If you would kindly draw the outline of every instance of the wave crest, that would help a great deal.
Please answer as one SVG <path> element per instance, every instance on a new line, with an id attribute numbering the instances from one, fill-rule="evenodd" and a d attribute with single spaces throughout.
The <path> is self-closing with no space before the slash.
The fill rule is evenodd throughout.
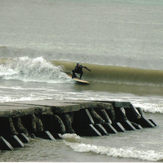
<path id="1" fill-rule="evenodd" d="M 56 66 L 52 64 L 46 60 L 42 57 L 32 58 L 26 56 L 24 57 L 20 57 L 12 59 L 6 59 L 5 63 L 0 65 L 0 77 L 7 80 L 14 79 L 25 81 L 43 82 L 54 83 L 59 83 L 66 82 L 70 81 L 70 80 L 66 74 L 61 71 L 63 71 L 61 67 L 60 66 Z"/>

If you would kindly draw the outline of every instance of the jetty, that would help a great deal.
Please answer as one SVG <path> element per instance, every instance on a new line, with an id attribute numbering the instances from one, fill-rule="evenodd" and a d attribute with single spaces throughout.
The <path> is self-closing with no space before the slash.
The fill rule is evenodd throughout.
<path id="1" fill-rule="evenodd" d="M 62 135 L 68 133 L 74 133 L 80 136 L 104 136 L 111 134 L 115 134 L 119 132 L 131 131 L 135 130 L 140 130 L 144 128 L 153 128 L 158 125 L 151 119 L 145 118 L 142 109 L 138 107 L 134 107 L 130 102 L 108 101 L 67 101 L 45 100 L 40 101 L 34 101 L 10 102 L 0 103 L 0 150 L 14 150 L 14 148 L 20 148 L 25 146 L 25 144 L 30 142 L 30 138 L 35 138 L 37 137 L 54 141 L 58 139 L 62 139 Z"/>

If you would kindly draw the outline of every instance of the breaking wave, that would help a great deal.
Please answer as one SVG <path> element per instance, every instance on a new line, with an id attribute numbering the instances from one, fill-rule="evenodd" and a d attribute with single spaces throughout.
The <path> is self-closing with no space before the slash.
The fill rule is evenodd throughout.
<path id="1" fill-rule="evenodd" d="M 26 56 L 24 57 L 20 57 L 11 59 L 6 59 L 4 63 L 2 64 L 0 64 L 0 77 L 3 79 L 9 80 L 13 79 L 25 81 L 26 82 L 31 81 L 38 82 L 57 83 L 62 83 L 69 82 L 70 80 L 67 75 L 63 72 L 62 71 L 62 67 L 53 65 L 42 57 L 32 58 Z"/>
<path id="2" fill-rule="evenodd" d="M 43 57 L 39 57 L 31 58 L 27 56 L 23 56 L 25 57 L 20 57 L 4 59 L 2 57 L 0 60 L 0 78 L 7 79 L 16 79 L 24 81 L 33 81 L 53 83 L 62 83 L 69 82 L 71 81 L 69 77 L 63 72 L 71 72 L 73 68 L 74 68 L 76 63 L 75 62 L 55 60 L 48 61 L 44 58 Z M 116 66 L 106 65 L 91 64 L 85 63 L 81 63 L 84 65 L 90 68 L 91 69 L 91 73 L 84 70 L 84 78 L 87 80 L 95 81 L 95 82 L 123 84 L 128 85 L 134 85 L 132 84 L 139 86 L 145 85 L 157 87 L 163 87 L 163 70 L 157 70 L 143 69 L 137 68 Z"/>

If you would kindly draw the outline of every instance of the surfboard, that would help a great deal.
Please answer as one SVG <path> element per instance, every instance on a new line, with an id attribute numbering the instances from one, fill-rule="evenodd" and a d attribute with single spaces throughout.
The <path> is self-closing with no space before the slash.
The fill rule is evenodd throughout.
<path id="1" fill-rule="evenodd" d="M 71 80 L 74 80 L 76 83 L 81 84 L 91 84 L 89 82 L 85 80 L 81 80 L 81 79 L 74 77 L 76 78 L 72 78 L 72 75 L 73 74 L 69 74 L 67 75 L 73 79 Z"/>

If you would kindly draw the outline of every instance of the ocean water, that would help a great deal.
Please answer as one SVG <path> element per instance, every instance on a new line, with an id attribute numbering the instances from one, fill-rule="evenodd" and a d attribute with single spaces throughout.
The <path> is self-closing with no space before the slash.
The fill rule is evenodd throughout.
<path id="1" fill-rule="evenodd" d="M 161 0 L 64 0 L 0 0 L 0 103 L 7 102 L 28 101 L 35 100 L 54 99 L 59 101 L 68 100 L 102 100 L 129 101 L 135 106 L 140 106 L 145 113 L 145 117 L 153 119 L 159 126 L 153 129 L 144 129 L 139 131 L 120 133 L 113 135 L 98 137 L 79 137 L 78 135 L 70 134 L 63 135 L 63 140 L 53 141 L 39 139 L 34 139 L 22 149 L 18 149 L 13 151 L 0 151 L 0 161 L 91 161 L 95 162 L 100 161 L 114 161 L 118 162 L 125 161 L 163 161 L 163 99 L 163 54 L 163 1 Z M 71 72 L 77 61 L 89 67 L 92 72 L 84 71 L 83 79 L 89 80 L 90 85 L 77 85 L 72 79 L 67 76 L 66 72 Z"/>

